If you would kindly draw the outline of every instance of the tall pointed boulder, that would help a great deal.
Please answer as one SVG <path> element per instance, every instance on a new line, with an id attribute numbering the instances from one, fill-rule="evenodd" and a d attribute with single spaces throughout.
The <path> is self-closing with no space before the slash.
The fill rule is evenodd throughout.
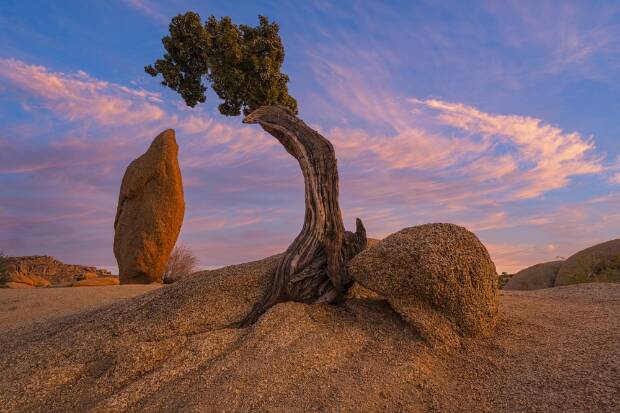
<path id="1" fill-rule="evenodd" d="M 125 173 L 121 185 L 115 223 L 114 253 L 118 262 L 120 281 L 124 284 L 144 284 L 156 282 L 161 283 L 168 258 L 175 244 L 181 228 L 185 207 L 181 174 L 177 158 L 178 150 L 174 130 L 168 129 L 156 137 L 146 152 L 130 164 Z"/>

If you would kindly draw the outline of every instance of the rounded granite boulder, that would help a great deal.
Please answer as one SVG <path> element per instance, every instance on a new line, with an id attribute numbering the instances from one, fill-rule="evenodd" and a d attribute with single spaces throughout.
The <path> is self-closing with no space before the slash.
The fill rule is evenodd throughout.
<path id="1" fill-rule="evenodd" d="M 484 333 L 494 326 L 498 308 L 498 290 L 496 269 L 485 247 L 473 233 L 462 227 L 451 224 L 437 223 L 406 228 L 389 236 L 353 258 L 349 265 L 349 273 L 358 282 L 365 287 L 376 292 L 387 299 L 396 312 L 417 329 L 424 338 L 431 343 L 457 344 L 460 336 L 476 336 Z"/>
<path id="2" fill-rule="evenodd" d="M 535 290 L 549 288 L 553 287 L 558 272 L 564 261 L 560 260 L 561 261 L 554 261 L 537 264 L 524 269 L 515 274 L 511 277 L 503 288 L 505 290 Z"/>

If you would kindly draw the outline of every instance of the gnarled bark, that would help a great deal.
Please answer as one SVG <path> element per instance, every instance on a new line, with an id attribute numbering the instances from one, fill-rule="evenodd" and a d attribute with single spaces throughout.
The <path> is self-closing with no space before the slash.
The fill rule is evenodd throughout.
<path id="1" fill-rule="evenodd" d="M 346 263 L 367 246 L 366 232 L 361 220 L 356 219 L 356 233 L 345 231 L 338 202 L 338 178 L 337 163 L 333 146 L 329 141 L 281 106 L 263 106 L 248 115 L 243 122 L 252 124 L 257 123 L 280 142 L 290 154 L 298 160 L 305 181 L 305 216 L 302 230 L 285 252 L 279 262 L 261 300 L 256 305 L 241 324 L 246 325 L 252 323 L 270 307 L 279 302 L 290 300 L 310 303 L 335 302 L 341 298 L 351 282 L 347 270 Z"/>

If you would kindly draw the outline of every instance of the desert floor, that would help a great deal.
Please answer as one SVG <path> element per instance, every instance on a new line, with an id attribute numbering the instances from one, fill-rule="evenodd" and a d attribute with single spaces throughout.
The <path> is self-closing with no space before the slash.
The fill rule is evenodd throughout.
<path id="1" fill-rule="evenodd" d="M 0 366 L 5 372 L 0 379 L 0 402 L 10 411 L 273 411 L 526 412 L 620 412 L 620 284 L 586 284 L 531 291 L 501 291 L 499 320 L 496 331 L 489 337 L 464 340 L 461 347 L 447 351 L 428 347 L 384 302 L 350 299 L 341 307 L 284 303 L 272 308 L 256 325 L 246 329 L 233 329 L 226 325 L 246 312 L 259 294 L 254 287 L 265 281 L 261 276 L 245 277 L 247 267 L 239 266 L 157 289 L 151 286 L 131 286 L 17 290 L 0 290 Z"/>
<path id="2" fill-rule="evenodd" d="M 0 289 L 0 328 L 34 321 L 38 321 L 68 315 L 107 304 L 124 300 L 161 287 L 155 283 L 150 285 L 130 285 L 95 287 L 49 288 L 7 289 Z"/>

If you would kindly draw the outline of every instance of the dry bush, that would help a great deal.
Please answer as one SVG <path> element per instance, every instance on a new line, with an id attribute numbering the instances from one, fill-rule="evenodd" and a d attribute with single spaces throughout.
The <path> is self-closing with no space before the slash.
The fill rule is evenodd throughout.
<path id="1" fill-rule="evenodd" d="M 169 258 L 166 269 L 164 273 L 163 280 L 165 284 L 173 283 L 184 277 L 193 273 L 196 269 L 198 260 L 190 248 L 183 244 L 180 244 L 175 246 Z"/>

